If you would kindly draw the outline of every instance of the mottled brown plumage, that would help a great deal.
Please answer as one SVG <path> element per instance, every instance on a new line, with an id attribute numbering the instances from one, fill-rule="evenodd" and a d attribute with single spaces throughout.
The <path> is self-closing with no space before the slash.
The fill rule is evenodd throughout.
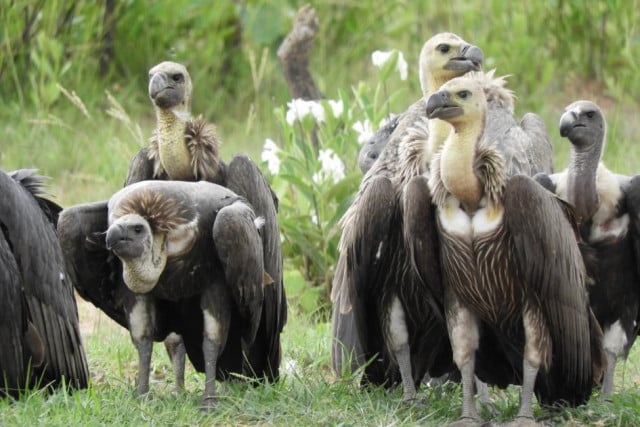
<path id="1" fill-rule="evenodd" d="M 135 213 L 145 218 L 154 232 L 168 233 L 180 226 L 191 222 L 196 219 L 197 214 L 194 206 L 189 206 L 187 202 L 187 197 L 180 194 L 173 194 L 168 198 L 164 193 L 147 191 L 142 191 L 134 196 L 123 200 L 111 214 L 112 220 L 123 216 L 129 214 Z"/>
<path id="2" fill-rule="evenodd" d="M 518 418 L 533 418 L 532 399 L 534 388 L 542 403 L 583 404 L 588 398 L 601 366 L 601 354 L 593 351 L 601 341 L 601 332 L 595 323 L 587 303 L 586 273 L 574 231 L 568 220 L 566 204 L 541 188 L 528 176 L 510 174 L 510 158 L 505 159 L 500 147 L 509 145 L 515 132 L 507 132 L 498 140 L 487 131 L 487 103 L 481 80 L 471 75 L 450 80 L 427 100 L 428 115 L 446 120 L 453 128 L 441 151 L 432 161 L 430 187 L 436 205 L 448 329 L 455 361 L 462 374 L 463 390 L 463 418 L 478 419 L 472 400 L 474 374 L 482 372 L 481 380 L 494 382 L 493 361 L 476 357 L 476 353 L 492 351 L 508 360 L 515 375 L 509 381 L 522 383 L 522 399 Z M 495 335 L 500 345 L 495 349 L 482 349 L 485 329 Z M 494 371 L 502 372 L 504 367 L 497 366 Z"/>
<path id="3" fill-rule="evenodd" d="M 422 247 L 421 257 L 436 256 L 434 240 L 425 235 L 411 236 L 411 242 L 404 243 L 405 228 L 426 230 L 405 217 L 402 206 L 406 204 L 402 194 L 404 187 L 425 172 L 430 154 L 427 146 L 416 145 L 414 136 L 418 129 L 431 126 L 422 119 L 425 115 L 425 101 L 419 101 L 410 107 L 408 112 L 399 119 L 383 152 L 366 174 L 354 201 L 341 220 L 343 229 L 340 244 L 340 254 L 333 283 L 332 298 L 334 305 L 332 359 L 334 368 L 339 374 L 362 365 L 364 361 L 376 356 L 374 361 L 365 368 L 364 382 L 393 385 L 402 379 L 405 400 L 414 399 L 416 385 L 428 371 L 430 375 L 438 375 L 453 369 L 441 311 L 441 292 L 438 269 L 421 269 L 423 276 L 412 270 L 407 255 L 411 248 Z M 420 54 L 420 79 L 425 91 L 435 89 L 444 81 L 480 67 L 482 56 L 481 50 L 451 33 L 440 33 L 426 42 Z M 422 200 L 412 200 L 405 209 L 412 212 L 418 206 L 423 206 Z"/>

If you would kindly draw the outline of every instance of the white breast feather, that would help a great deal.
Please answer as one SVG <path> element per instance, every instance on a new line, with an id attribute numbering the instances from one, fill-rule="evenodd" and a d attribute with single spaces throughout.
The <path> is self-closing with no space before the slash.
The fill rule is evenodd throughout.
<path id="1" fill-rule="evenodd" d="M 441 224 L 441 225 L 446 232 L 461 237 L 471 238 L 472 232 L 471 220 L 468 214 L 461 208 L 460 203 L 455 197 L 451 196 L 446 200 L 444 205 L 438 210 L 438 214 Z"/>

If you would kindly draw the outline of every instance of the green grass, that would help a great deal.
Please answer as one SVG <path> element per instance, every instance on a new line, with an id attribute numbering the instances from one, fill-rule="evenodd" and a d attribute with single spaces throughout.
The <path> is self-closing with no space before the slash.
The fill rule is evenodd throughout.
<path id="1" fill-rule="evenodd" d="M 80 303 L 80 312 L 87 355 L 92 376 L 90 389 L 69 394 L 61 391 L 48 395 L 41 391 L 28 392 L 18 401 L 0 401 L 0 426 L 46 425 L 59 426 L 82 425 L 279 425 L 304 426 L 337 425 L 397 426 L 402 425 L 439 425 L 456 420 L 461 410 L 461 391 L 459 386 L 450 383 L 434 388 L 422 387 L 418 394 L 418 405 L 401 403 L 401 390 L 386 391 L 378 388 L 362 390 L 357 386 L 357 376 L 337 380 L 330 369 L 329 351 L 330 343 L 330 325 L 325 322 L 316 322 L 293 310 L 282 337 L 283 354 L 281 382 L 254 387 L 243 382 L 219 383 L 219 401 L 213 413 L 203 414 L 198 407 L 203 387 L 203 375 L 188 368 L 186 378 L 187 392 L 175 395 L 172 391 L 173 374 L 162 344 L 156 344 L 152 364 L 151 391 L 148 399 L 134 397 L 137 355 L 127 333 L 86 303 Z M 637 392 L 640 382 L 640 348 L 636 346 L 627 362 L 617 367 L 616 394 L 611 402 L 600 402 L 596 394 L 589 404 L 580 408 L 563 410 L 553 413 L 536 408 L 536 417 L 553 425 L 579 426 L 583 425 L 630 426 L 640 424 L 640 398 Z M 516 387 L 505 390 L 491 389 L 498 415 L 494 416 L 484 409 L 483 417 L 500 423 L 513 419 L 517 411 L 518 397 Z"/>

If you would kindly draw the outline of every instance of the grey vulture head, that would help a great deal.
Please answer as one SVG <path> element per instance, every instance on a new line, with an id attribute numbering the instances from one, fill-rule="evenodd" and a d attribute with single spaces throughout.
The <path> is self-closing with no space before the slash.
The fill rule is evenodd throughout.
<path id="1" fill-rule="evenodd" d="M 190 108 L 192 92 L 192 84 L 190 76 L 185 66 L 176 62 L 166 61 L 156 65 L 149 70 L 149 96 L 154 105 L 158 108 L 166 110 L 170 109 L 176 111 L 189 112 Z"/>

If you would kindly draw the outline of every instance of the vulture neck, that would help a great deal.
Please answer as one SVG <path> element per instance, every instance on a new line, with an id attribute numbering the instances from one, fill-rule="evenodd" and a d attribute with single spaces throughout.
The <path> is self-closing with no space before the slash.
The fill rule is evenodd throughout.
<path id="1" fill-rule="evenodd" d="M 434 154 L 440 150 L 451 131 L 452 127 L 448 122 L 438 119 L 430 119 L 428 123 L 429 133 L 429 137 L 427 143 L 427 165 Z M 425 83 L 423 97 L 425 104 L 430 95 L 436 92 L 445 83 L 450 80 L 451 76 L 434 75 L 428 74 Z"/>
<path id="2" fill-rule="evenodd" d="M 447 122 L 440 119 L 435 118 L 429 120 L 428 124 L 429 130 L 429 137 L 427 143 L 427 152 L 429 160 L 440 150 L 452 131 L 451 125 Z"/>
<path id="3" fill-rule="evenodd" d="M 157 122 L 157 128 L 158 146 L 160 161 L 164 169 L 172 180 L 188 180 L 193 179 L 194 174 L 191 162 L 191 153 L 185 141 L 185 134 L 187 123 L 184 117 L 179 117 L 174 111 L 156 108 Z"/>
<path id="4" fill-rule="evenodd" d="M 152 290 L 156 285 L 166 265 L 167 257 L 165 244 L 166 238 L 165 234 L 154 235 L 152 245 L 150 250 L 146 251 L 139 257 L 129 260 L 122 260 L 123 264 L 123 276 L 125 283 L 129 289 L 136 293 L 146 293 Z"/>
<path id="5" fill-rule="evenodd" d="M 597 171 L 602 152 L 602 145 L 593 145 L 586 148 L 578 148 L 572 147 L 567 179 L 567 198 L 569 203 L 573 205 L 581 223 L 588 221 L 596 211 L 598 206 L 598 196 L 596 183 Z"/>
<path id="6" fill-rule="evenodd" d="M 472 121 L 456 126 L 445 141 L 441 156 L 441 178 L 445 187 L 453 196 L 459 200 L 467 212 L 472 212 L 476 211 L 483 194 L 483 190 L 474 168 L 476 148 L 484 129 L 484 120 Z"/>

